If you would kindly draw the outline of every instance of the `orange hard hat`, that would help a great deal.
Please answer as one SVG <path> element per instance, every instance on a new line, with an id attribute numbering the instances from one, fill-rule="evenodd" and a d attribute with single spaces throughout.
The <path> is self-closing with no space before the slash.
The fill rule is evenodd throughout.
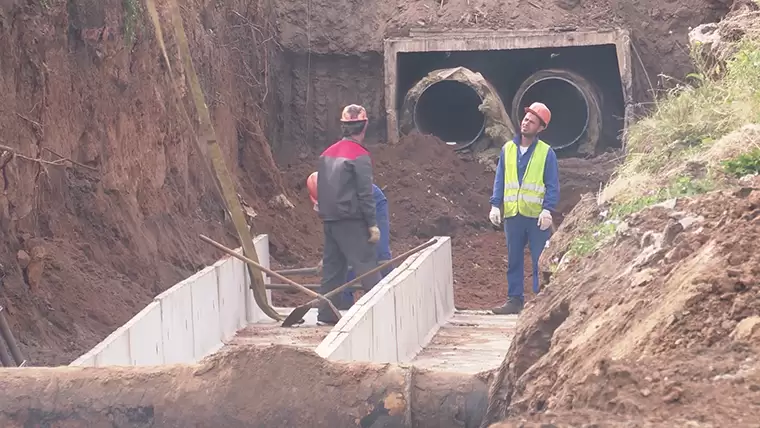
<path id="1" fill-rule="evenodd" d="M 533 102 L 530 106 L 525 108 L 525 113 L 532 113 L 538 117 L 542 121 L 544 126 L 547 127 L 551 119 L 551 112 L 545 104 L 538 102 Z"/>
<path id="2" fill-rule="evenodd" d="M 317 185 L 318 173 L 314 171 L 307 179 L 306 183 L 310 198 L 313 204 L 317 204 Z"/>
<path id="3" fill-rule="evenodd" d="M 353 122 L 366 121 L 368 120 L 367 113 L 364 107 L 356 104 L 352 104 L 345 107 L 342 112 L 340 122 Z"/>

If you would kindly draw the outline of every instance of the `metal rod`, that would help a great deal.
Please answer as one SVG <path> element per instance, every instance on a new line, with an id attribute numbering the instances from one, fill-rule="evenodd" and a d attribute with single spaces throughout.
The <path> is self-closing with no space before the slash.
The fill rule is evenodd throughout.
<path id="1" fill-rule="evenodd" d="M 16 365 L 13 361 L 11 356 L 6 348 L 2 342 L 0 342 L 0 361 L 4 367 L 15 367 Z"/>
<path id="2" fill-rule="evenodd" d="M 273 283 L 271 284 L 266 284 L 266 289 L 271 290 L 293 290 L 292 286 L 288 284 Z M 304 287 L 313 290 L 317 290 L 320 288 L 320 284 L 300 284 Z M 353 290 L 358 290 L 362 288 L 361 285 L 354 285 L 346 288 Z"/>
<path id="3" fill-rule="evenodd" d="M 18 347 L 14 337 L 11 331 L 7 321 L 4 315 L 4 308 L 0 305 L 0 331 L 15 361 L 17 366 L 22 365 L 25 361 Z"/>
<path id="4" fill-rule="evenodd" d="M 311 268 L 298 268 L 278 270 L 275 272 L 281 275 L 286 276 L 291 275 L 295 276 L 300 275 L 315 275 L 320 271 L 316 266 Z"/>
<path id="5" fill-rule="evenodd" d="M 329 299 L 303 286 L 288 278 L 278 274 L 273 271 L 246 257 L 204 235 L 200 234 L 200 239 L 212 245 L 218 249 L 249 264 L 249 269 L 254 268 L 267 274 L 290 285 L 294 288 L 299 290 L 319 301 L 322 301 L 329 306 L 329 307 L 340 320 L 341 315 L 339 311 Z"/>

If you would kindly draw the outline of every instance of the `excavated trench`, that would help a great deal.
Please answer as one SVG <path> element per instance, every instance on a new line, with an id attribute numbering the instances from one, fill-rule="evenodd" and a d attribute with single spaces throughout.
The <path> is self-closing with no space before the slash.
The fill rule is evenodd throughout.
<path id="1" fill-rule="evenodd" d="M 512 33 L 497 33 L 493 36 L 476 39 L 467 34 L 453 35 L 425 35 L 425 43 L 421 45 L 415 37 L 394 40 L 386 46 L 386 68 L 397 71 L 386 77 L 386 97 L 387 109 L 390 113 L 388 132 L 392 141 L 395 133 L 406 134 L 414 130 L 439 137 L 457 150 L 486 148 L 495 142 L 477 143 L 489 138 L 489 119 L 483 110 L 493 111 L 493 105 L 486 109 L 480 106 L 489 98 L 500 99 L 498 104 L 509 116 L 506 128 L 517 129 L 527 106 L 536 101 L 544 102 L 553 111 L 552 122 L 540 137 L 556 149 L 566 154 L 593 155 L 621 145 L 620 137 L 625 127 L 626 105 L 630 103 L 630 70 L 619 68 L 620 58 L 627 55 L 625 46 L 617 40 L 623 33 L 616 32 L 565 34 L 560 35 L 536 32 L 529 36 Z M 478 76 L 477 81 L 468 81 L 456 77 L 456 71 L 464 68 Z"/>

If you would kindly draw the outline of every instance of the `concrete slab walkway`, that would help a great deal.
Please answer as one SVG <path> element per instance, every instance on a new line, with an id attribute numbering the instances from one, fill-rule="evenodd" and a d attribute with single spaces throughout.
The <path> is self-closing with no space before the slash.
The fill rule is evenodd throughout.
<path id="1" fill-rule="evenodd" d="M 413 360 L 412 364 L 420 368 L 473 374 L 499 367 L 508 350 L 514 335 L 517 320 L 517 316 L 494 315 L 487 311 L 473 311 L 466 310 L 455 312 L 454 316 L 442 326 L 430 342 Z"/>
<path id="2" fill-rule="evenodd" d="M 238 331 L 236 335 L 228 344 L 232 345 L 251 345 L 255 346 L 286 345 L 301 347 L 314 350 L 331 331 L 332 326 L 320 326 L 316 325 L 317 309 L 311 309 L 304 317 L 305 323 L 291 328 L 283 328 L 280 323 L 270 319 L 251 324 Z M 280 315 L 287 316 L 294 308 L 274 308 Z M 345 315 L 346 311 L 341 311 L 341 315 Z"/>

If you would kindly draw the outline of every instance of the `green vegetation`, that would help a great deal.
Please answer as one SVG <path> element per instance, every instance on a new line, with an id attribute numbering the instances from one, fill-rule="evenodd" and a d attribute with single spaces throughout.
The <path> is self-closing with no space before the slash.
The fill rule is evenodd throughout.
<path id="1" fill-rule="evenodd" d="M 133 44 L 137 27 L 138 29 L 139 16 L 141 15 L 142 11 L 141 5 L 139 0 L 122 0 L 122 5 L 124 12 L 123 25 L 124 29 L 125 45 L 130 46 Z"/>
<path id="2" fill-rule="evenodd" d="M 615 173 L 613 179 L 602 193 L 601 199 L 609 203 L 609 210 L 603 222 L 592 225 L 580 234 L 570 245 L 569 254 L 575 258 L 591 254 L 613 238 L 619 225 L 626 217 L 647 207 L 672 198 L 697 195 L 720 188 L 730 179 L 760 172 L 760 38 L 754 22 L 742 26 L 749 29 L 747 35 L 733 46 L 733 53 L 728 60 L 708 67 L 703 58 L 702 46 L 696 46 L 692 53 L 698 72 L 686 76 L 689 83 L 681 82 L 656 102 L 654 110 L 646 117 L 640 119 L 628 128 L 626 161 Z"/>
<path id="3" fill-rule="evenodd" d="M 730 175 L 736 177 L 741 177 L 753 174 L 760 174 L 760 148 L 757 148 L 752 151 L 724 161 L 722 163 L 725 172 Z"/>

